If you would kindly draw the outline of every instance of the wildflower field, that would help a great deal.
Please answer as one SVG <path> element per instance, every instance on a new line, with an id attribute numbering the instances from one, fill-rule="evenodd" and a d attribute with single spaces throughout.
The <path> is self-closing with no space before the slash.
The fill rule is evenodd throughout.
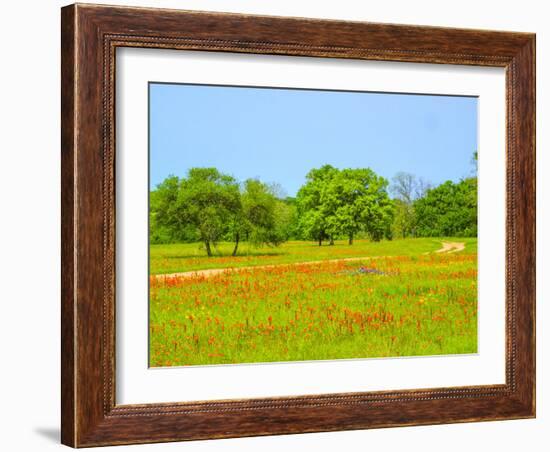
<path id="1" fill-rule="evenodd" d="M 150 264 L 150 363 L 151 367 L 285 361 L 385 357 L 473 353 L 477 352 L 477 239 L 439 239 L 425 238 L 376 242 L 358 241 L 352 247 L 340 241 L 333 246 L 318 246 L 310 242 L 288 242 L 279 247 L 244 250 L 241 256 L 227 257 L 230 244 L 219 244 L 214 257 L 204 257 L 198 244 L 152 245 Z M 444 241 L 458 241 L 466 245 L 462 251 L 436 253 Z"/>

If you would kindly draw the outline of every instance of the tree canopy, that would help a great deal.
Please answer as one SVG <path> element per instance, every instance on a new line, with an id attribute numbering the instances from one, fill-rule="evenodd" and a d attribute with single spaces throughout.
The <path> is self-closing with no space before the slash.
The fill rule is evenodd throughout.
<path id="1" fill-rule="evenodd" d="M 390 190 L 394 197 L 394 221 L 392 227 L 392 232 L 394 236 L 399 238 L 414 237 L 416 234 L 416 219 L 415 210 L 413 204 L 415 200 L 424 197 L 430 185 L 422 179 L 410 173 L 402 172 L 398 172 L 392 179 Z"/>
<path id="2" fill-rule="evenodd" d="M 477 236 L 477 178 L 464 178 L 456 184 L 449 180 L 435 188 L 428 190 L 425 196 L 415 201 L 414 205 L 417 235 L 438 237 L 447 236 Z"/>
<path id="3" fill-rule="evenodd" d="M 323 240 L 330 238 L 333 243 L 333 239 L 331 235 L 334 231 L 330 224 L 328 217 L 329 213 L 324 202 L 326 189 L 330 183 L 338 171 L 338 170 L 330 165 L 326 165 L 320 168 L 311 170 L 306 176 L 306 183 L 299 189 L 296 199 L 299 221 L 298 229 L 305 238 L 317 240 L 321 246 Z"/>
<path id="4" fill-rule="evenodd" d="M 224 174 L 213 168 L 190 168 L 186 178 L 168 177 L 151 193 L 150 204 L 151 241 L 154 241 L 162 233 L 170 239 L 193 238 L 202 241 L 208 256 L 212 256 L 212 248 L 219 240 L 228 239 L 235 242 L 233 256 L 237 253 L 239 244 L 243 237 L 257 245 L 264 244 L 277 245 L 286 239 L 279 225 L 279 218 L 288 214 L 279 205 L 278 200 L 267 185 L 251 178 L 241 185 L 231 176 Z"/>
<path id="5" fill-rule="evenodd" d="M 177 230 L 185 225 L 193 226 L 204 245 L 208 256 L 212 255 L 212 246 L 223 236 L 227 224 L 231 223 L 235 214 L 240 208 L 239 185 L 233 177 L 223 174 L 214 168 L 193 168 L 189 170 L 187 178 L 178 179 L 170 179 L 169 190 L 159 192 L 160 204 L 166 206 L 170 203 L 170 207 L 160 211 L 157 220 L 161 226 L 170 227 Z M 177 182 L 176 189 L 172 186 Z M 172 194 L 176 193 L 175 200 Z"/>
<path id="6" fill-rule="evenodd" d="M 377 241 L 384 237 L 389 237 L 393 211 L 393 206 L 387 192 L 387 181 L 374 173 L 371 169 L 347 169 L 339 170 L 329 165 L 316 169 L 311 170 L 306 177 L 306 182 L 299 191 L 297 195 L 297 200 L 301 231 L 305 237 L 317 240 L 321 246 L 323 240 L 330 240 L 331 245 L 335 237 L 346 236 L 351 245 L 355 235 L 360 232 L 364 232 L 370 236 L 372 240 Z"/>
<path id="7" fill-rule="evenodd" d="M 250 242 L 258 246 L 263 244 L 276 245 L 282 243 L 285 239 L 284 235 L 280 228 L 281 216 L 284 215 L 279 205 L 280 203 L 269 186 L 256 179 L 249 179 L 245 181 L 243 189 L 241 193 L 241 204 L 235 212 L 234 221 L 235 226 L 233 231 L 235 244 L 233 255 L 236 255 L 241 238 L 244 237 Z"/>

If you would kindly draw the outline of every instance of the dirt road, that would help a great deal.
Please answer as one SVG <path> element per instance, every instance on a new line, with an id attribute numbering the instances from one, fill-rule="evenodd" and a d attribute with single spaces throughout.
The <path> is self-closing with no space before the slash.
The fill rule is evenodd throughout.
<path id="1" fill-rule="evenodd" d="M 362 257 L 356 257 L 314 261 L 285 263 L 255 266 L 215 269 L 207 269 L 167 274 L 151 275 L 159 279 L 184 278 L 199 276 L 206 276 L 204 277 L 212 276 L 228 272 L 228 273 L 248 270 L 253 269 L 268 269 L 283 265 L 316 265 L 329 262 L 334 262 L 357 261 L 371 259 L 378 259 L 382 256 L 366 256 Z"/>
<path id="2" fill-rule="evenodd" d="M 465 249 L 465 243 L 461 242 L 442 242 L 442 248 L 434 252 L 441 253 L 452 253 L 461 251 Z"/>
<path id="3" fill-rule="evenodd" d="M 232 268 L 210 269 L 199 270 L 166 274 L 152 275 L 158 279 L 164 279 L 189 278 L 199 276 L 208 277 L 224 273 L 243 271 L 251 269 L 267 269 L 282 265 L 301 265 L 299 264 L 315 265 L 328 262 L 334 262 L 357 261 L 371 259 L 378 259 L 385 256 L 366 256 L 362 257 L 356 257 L 325 260 L 303 262 L 283 264 L 276 264 L 257 266 L 238 267 Z M 465 249 L 465 244 L 462 242 L 442 242 L 442 247 L 434 252 L 439 253 L 452 253 L 461 251 Z M 431 253 L 423 253 L 427 255 Z"/>

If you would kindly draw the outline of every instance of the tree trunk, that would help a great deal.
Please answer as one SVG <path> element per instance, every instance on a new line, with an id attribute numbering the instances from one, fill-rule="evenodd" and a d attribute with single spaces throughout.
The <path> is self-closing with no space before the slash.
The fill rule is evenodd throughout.
<path id="1" fill-rule="evenodd" d="M 318 244 L 320 246 L 322 246 L 322 239 L 323 238 L 319 237 Z"/>
<path id="2" fill-rule="evenodd" d="M 334 245 L 334 240 L 333 236 L 330 236 L 330 240 L 329 245 L 332 245 L 330 246 Z"/>
<path id="3" fill-rule="evenodd" d="M 232 256 L 236 256 L 238 248 L 240 237 L 239 233 L 237 231 L 235 238 L 235 245 L 232 254 Z"/>
<path id="4" fill-rule="evenodd" d="M 211 247 L 210 245 L 210 241 L 208 240 L 206 240 L 204 241 L 208 257 L 211 257 L 212 255 Z"/>
<path id="5" fill-rule="evenodd" d="M 349 239 L 348 244 L 351 245 L 353 244 L 353 233 L 350 233 L 349 235 Z"/>

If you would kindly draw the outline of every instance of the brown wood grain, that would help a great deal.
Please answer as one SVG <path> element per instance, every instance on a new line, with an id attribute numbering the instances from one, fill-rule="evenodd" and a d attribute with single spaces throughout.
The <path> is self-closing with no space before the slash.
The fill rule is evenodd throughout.
<path id="1" fill-rule="evenodd" d="M 74 447 L 370 428 L 534 417 L 535 413 L 535 38 L 534 34 L 290 18 L 285 18 L 77 4 L 62 8 L 62 380 L 62 442 Z M 506 385 L 254 399 L 122 406 L 115 404 L 115 207 L 114 74 L 116 48 L 123 46 L 291 55 L 412 62 L 506 67 L 507 138 L 506 301 Z"/>
<path id="2" fill-rule="evenodd" d="M 62 393 L 61 410 L 63 418 L 61 432 L 61 439 L 64 444 L 76 444 L 74 427 L 75 417 L 75 407 L 76 388 L 74 384 L 75 368 L 74 355 L 75 325 L 73 320 L 75 314 L 74 277 L 74 252 L 75 248 L 74 233 L 74 170 L 73 166 L 75 145 L 74 144 L 75 113 L 74 102 L 75 61 L 74 56 L 75 43 L 74 36 L 74 8 L 64 8 L 62 12 L 62 22 L 61 35 L 62 47 L 61 52 L 62 90 L 61 107 L 62 114 L 61 147 L 61 255 L 62 261 L 61 284 L 61 389 Z"/>

